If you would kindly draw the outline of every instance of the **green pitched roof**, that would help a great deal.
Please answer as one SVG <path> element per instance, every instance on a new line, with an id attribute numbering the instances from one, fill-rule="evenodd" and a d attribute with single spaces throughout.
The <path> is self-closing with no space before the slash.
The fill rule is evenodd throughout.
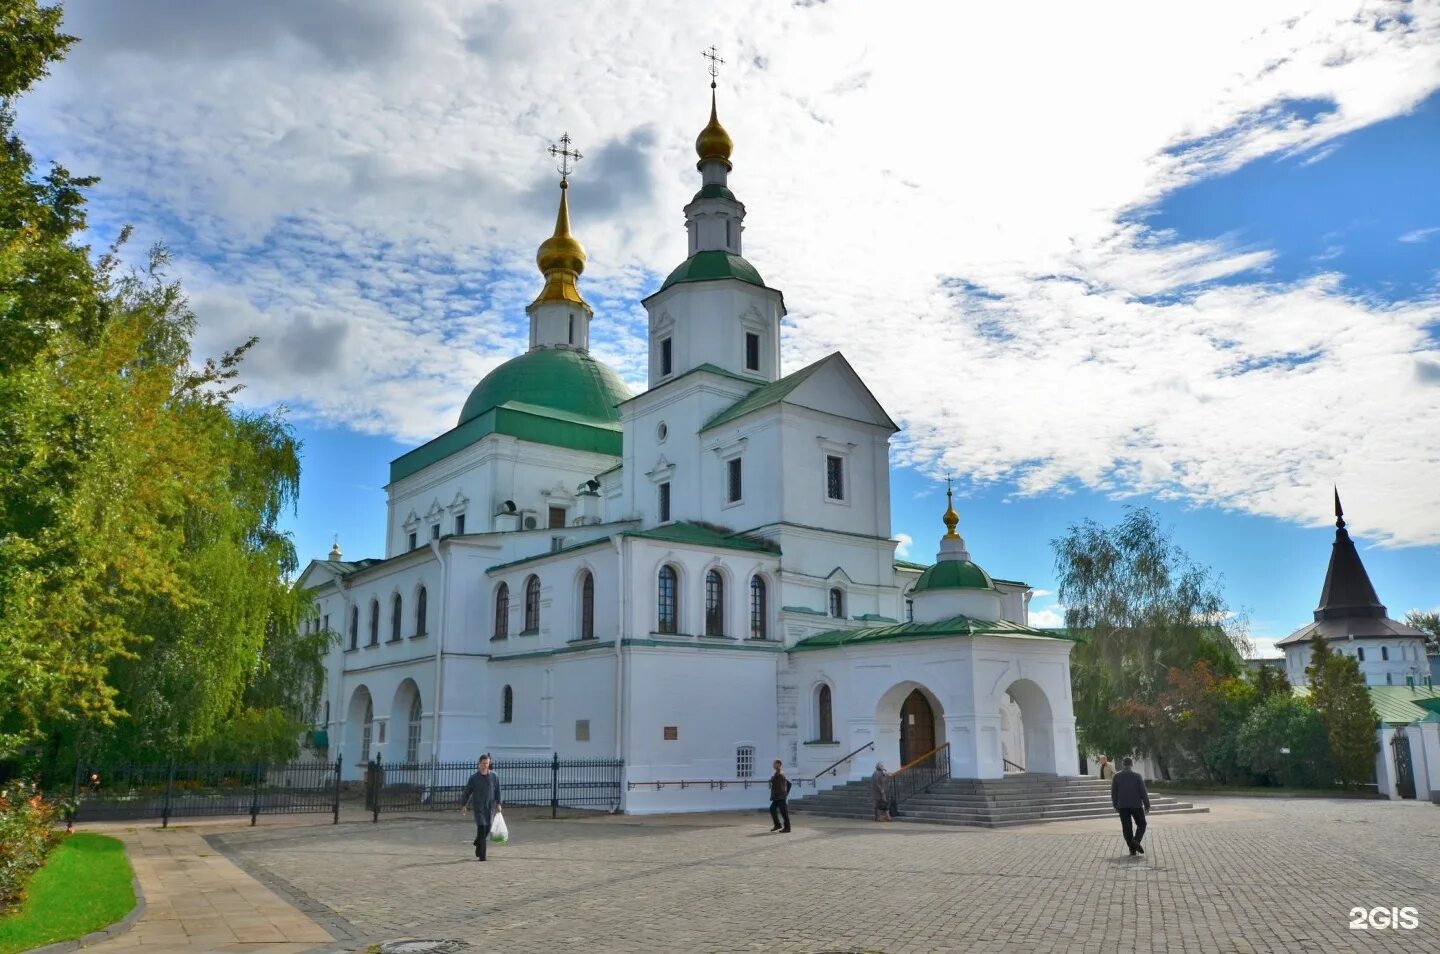
<path id="1" fill-rule="evenodd" d="M 889 626 L 834 630 L 817 634 L 798 642 L 790 651 L 805 651 L 884 642 L 904 642 L 957 637 L 998 636 L 1011 638 L 1055 640 L 1072 640 L 1066 635 L 1044 631 L 1003 620 L 984 620 L 961 616 L 930 623 L 902 623 Z"/>
<path id="2" fill-rule="evenodd" d="M 714 183 L 702 186 L 692 199 L 694 201 L 705 199 L 721 198 L 733 201 L 738 201 L 733 193 L 726 186 Z"/>
<path id="3" fill-rule="evenodd" d="M 1431 717 L 1440 710 L 1440 688 L 1420 686 L 1413 688 L 1405 685 L 1393 686 L 1366 686 L 1380 723 L 1391 725 L 1408 725 L 1417 721 L 1434 721 Z M 1305 697 L 1309 695 L 1309 686 L 1295 686 L 1292 691 L 1298 696 Z"/>
<path id="4" fill-rule="evenodd" d="M 899 559 L 892 561 L 896 569 L 922 571 L 929 568 L 929 564 L 918 563 Z"/>
<path id="5" fill-rule="evenodd" d="M 515 357 L 493 370 L 475 387 L 465 404 L 456 427 L 391 462 L 391 483 L 413 474 L 496 433 L 527 441 L 620 457 L 622 438 L 618 405 L 629 398 L 628 389 L 615 373 L 583 351 L 559 349 L 536 349 Z"/>
<path id="6" fill-rule="evenodd" d="M 702 524 L 686 522 L 677 522 L 642 531 L 627 531 L 623 535 L 637 538 L 708 547 L 780 554 L 780 549 L 778 545 L 769 540 L 732 533 L 720 528 L 713 528 Z"/>
<path id="7" fill-rule="evenodd" d="M 702 432 L 722 425 L 765 407 L 781 402 L 800 385 L 835 356 L 831 355 L 759 388 L 707 421 L 701 429 Z"/>
<path id="8" fill-rule="evenodd" d="M 943 560 L 931 566 L 924 571 L 911 590 L 912 594 L 928 591 L 951 589 L 995 589 L 994 585 L 990 577 L 982 568 L 970 561 L 952 560 Z"/>
<path id="9" fill-rule="evenodd" d="M 675 268 L 665 280 L 660 290 L 679 283 L 710 281 L 731 278 L 761 287 L 767 287 L 756 269 L 742 257 L 720 250 L 699 251 Z"/>

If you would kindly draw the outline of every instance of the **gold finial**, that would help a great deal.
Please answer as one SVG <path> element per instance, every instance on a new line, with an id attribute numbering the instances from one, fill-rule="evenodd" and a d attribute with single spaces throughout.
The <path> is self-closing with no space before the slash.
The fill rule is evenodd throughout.
<path id="1" fill-rule="evenodd" d="M 710 61 L 707 69 L 711 76 L 712 108 L 709 122 L 696 139 L 696 150 L 700 163 L 710 160 L 717 160 L 725 162 L 728 169 L 730 165 L 729 159 L 733 150 L 733 141 L 718 119 L 716 104 L 716 80 L 718 69 L 725 61 L 719 57 L 713 44 L 708 50 L 702 51 L 702 56 Z"/>
<path id="2" fill-rule="evenodd" d="M 952 479 L 947 477 L 947 509 L 942 519 L 947 529 L 944 539 L 959 539 L 956 529 L 960 518 L 953 507 L 953 496 Z"/>
<path id="3" fill-rule="evenodd" d="M 338 561 L 343 557 L 338 542 L 338 534 L 334 536 L 334 541 L 328 555 L 328 559 L 332 561 Z"/>
<path id="4" fill-rule="evenodd" d="M 567 303 L 583 307 L 588 311 L 589 307 L 578 291 L 577 280 L 586 265 L 586 254 L 581 244 L 571 235 L 568 207 L 568 176 L 573 171 L 572 162 L 584 158 L 579 151 L 571 148 L 572 142 L 567 132 L 548 149 L 549 154 L 560 159 L 557 169 L 561 174 L 560 188 L 561 192 L 554 234 L 540 245 L 537 254 L 537 266 L 546 279 L 544 287 L 531 307 L 546 302 Z"/>

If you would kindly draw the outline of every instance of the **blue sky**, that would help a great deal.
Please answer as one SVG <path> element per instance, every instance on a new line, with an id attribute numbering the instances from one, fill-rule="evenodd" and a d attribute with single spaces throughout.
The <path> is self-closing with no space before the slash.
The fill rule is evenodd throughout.
<path id="1" fill-rule="evenodd" d="M 935 3 L 920 11 L 931 30 L 866 3 L 602 3 L 582 23 L 559 8 L 489 0 L 254 1 L 244 6 L 75 0 L 66 23 L 84 42 L 20 108 L 21 130 L 40 156 L 101 177 L 91 220 L 97 246 L 133 222 L 136 250 L 165 241 L 200 320 L 196 352 L 210 355 L 259 334 L 243 376 L 251 406 L 285 407 L 307 445 L 300 512 L 291 522 L 302 556 L 322 556 L 337 531 L 348 557 L 379 553 L 388 460 L 451 425 L 471 386 L 524 346 L 524 307 L 538 287 L 533 251 L 553 222 L 554 175 L 543 147 L 568 130 L 585 153 L 571 185 L 572 220 L 591 257 L 582 288 L 596 309 L 595 352 L 637 387 L 645 374 L 641 299 L 683 255 L 680 209 L 696 186 L 691 144 L 709 109 L 701 49 L 715 43 L 726 57 L 719 111 L 737 144 L 732 186 L 747 205 L 746 255 L 787 298 L 786 369 L 841 349 L 905 430 L 894 445 L 894 528 L 919 560 L 933 551 L 944 475 L 956 475 L 970 548 L 990 571 L 1053 591 L 1049 541 L 1081 518 L 1113 523 L 1125 505 L 1154 506 L 1190 555 L 1224 575 L 1227 597 L 1260 639 L 1279 637 L 1310 618 L 1329 553 L 1330 485 L 1338 484 L 1373 578 L 1393 614 L 1440 603 L 1440 7 L 1383 0 L 1218 1 L 1196 5 L 1035 3 L 1027 32 L 1006 9 Z M 1052 593 L 1034 600 L 1041 622 L 1059 613 Z"/>

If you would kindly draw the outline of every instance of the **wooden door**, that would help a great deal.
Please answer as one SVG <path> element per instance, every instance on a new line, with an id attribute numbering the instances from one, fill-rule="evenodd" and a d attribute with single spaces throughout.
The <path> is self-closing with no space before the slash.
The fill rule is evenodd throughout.
<path id="1" fill-rule="evenodd" d="M 935 748 L 935 729 L 933 712 L 930 705 L 922 692 L 917 689 L 908 696 L 902 706 L 901 715 L 900 747 L 902 764 L 908 764 Z"/>

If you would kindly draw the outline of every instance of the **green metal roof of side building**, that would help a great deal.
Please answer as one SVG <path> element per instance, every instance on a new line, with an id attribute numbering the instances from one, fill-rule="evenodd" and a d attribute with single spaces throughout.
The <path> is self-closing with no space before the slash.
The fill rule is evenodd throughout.
<path id="1" fill-rule="evenodd" d="M 761 287 L 767 287 L 757 270 L 743 257 L 720 250 L 699 251 L 683 262 L 671 272 L 662 285 L 660 291 L 679 283 L 710 281 L 732 278 Z"/>
<path id="2" fill-rule="evenodd" d="M 970 618 L 962 615 L 931 623 L 902 623 L 889 626 L 833 630 L 811 636 L 796 643 L 791 651 L 806 651 L 887 642 L 905 642 L 958 637 L 997 636 L 1014 638 L 1077 641 L 1067 634 L 1053 631 L 1045 631 L 1003 620 L 987 620 Z"/>

